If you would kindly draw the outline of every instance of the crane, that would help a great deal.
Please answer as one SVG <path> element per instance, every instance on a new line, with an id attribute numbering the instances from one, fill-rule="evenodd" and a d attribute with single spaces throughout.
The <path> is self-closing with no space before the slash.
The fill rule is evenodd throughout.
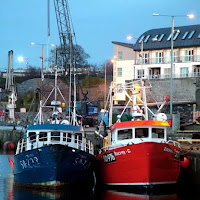
<path id="1" fill-rule="evenodd" d="M 76 118 L 75 120 L 76 110 L 76 89 L 75 84 L 76 86 L 75 75 L 75 57 L 73 43 L 73 39 L 76 43 L 76 39 L 74 30 L 71 17 L 70 12 L 68 1 L 69 0 L 54 0 L 54 4 L 57 22 L 58 29 L 60 42 L 61 49 L 61 53 L 64 59 L 65 63 L 65 70 L 67 73 L 67 65 L 69 62 L 69 70 L 68 68 L 69 76 L 69 103 L 69 121 L 71 121 L 71 113 L 70 115 L 72 108 L 71 104 L 72 98 L 71 99 L 72 90 L 72 78 L 71 73 L 73 67 L 74 81 L 74 98 L 72 123 L 75 124 Z M 67 51 L 69 45 L 69 58 L 67 58 Z M 73 34 L 72 32 L 73 29 Z"/>

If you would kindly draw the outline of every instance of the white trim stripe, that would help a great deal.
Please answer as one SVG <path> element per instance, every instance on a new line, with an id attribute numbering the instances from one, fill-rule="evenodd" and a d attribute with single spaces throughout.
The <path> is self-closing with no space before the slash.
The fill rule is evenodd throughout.
<path id="1" fill-rule="evenodd" d="M 105 183 L 108 185 L 125 185 L 129 186 L 134 185 L 156 185 L 171 184 L 175 184 L 176 182 L 177 181 L 172 181 L 170 182 L 156 182 L 148 183 L 150 182 L 142 183 Z"/>

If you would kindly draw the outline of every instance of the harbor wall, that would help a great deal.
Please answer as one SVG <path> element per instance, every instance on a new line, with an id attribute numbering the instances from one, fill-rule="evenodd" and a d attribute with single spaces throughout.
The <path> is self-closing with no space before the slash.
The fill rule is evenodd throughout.
<path id="1" fill-rule="evenodd" d="M 5 142 L 7 141 L 11 141 L 15 143 L 15 145 L 17 144 L 18 140 L 22 138 L 22 134 L 21 131 L 17 130 L 0 130 L 0 149 L 2 149 Z"/>

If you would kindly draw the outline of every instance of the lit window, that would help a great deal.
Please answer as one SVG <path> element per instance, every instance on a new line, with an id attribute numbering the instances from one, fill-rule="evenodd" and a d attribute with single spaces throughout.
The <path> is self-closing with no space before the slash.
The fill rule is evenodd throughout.
<path id="1" fill-rule="evenodd" d="M 175 36 L 174 34 L 173 40 L 176 40 L 180 32 L 176 32 Z"/>
<path id="2" fill-rule="evenodd" d="M 118 60 L 122 60 L 123 56 L 122 57 L 122 52 L 118 52 Z"/>
<path id="3" fill-rule="evenodd" d="M 167 39 L 169 41 L 171 39 L 171 35 L 172 35 L 171 33 Z"/>
<path id="4" fill-rule="evenodd" d="M 187 36 L 188 34 L 188 32 L 185 32 L 185 33 L 182 38 L 183 41 Z"/>
<path id="5" fill-rule="evenodd" d="M 122 77 L 122 68 L 117 68 L 117 75 L 118 77 Z"/>
<path id="6" fill-rule="evenodd" d="M 145 43 L 148 42 L 148 41 L 150 37 L 150 35 L 148 35 L 145 39 L 144 41 Z"/>
<path id="7" fill-rule="evenodd" d="M 193 31 L 189 34 L 188 39 L 191 39 L 193 36 L 195 32 L 196 31 Z"/>
<path id="8" fill-rule="evenodd" d="M 163 38 L 165 34 L 162 34 L 158 40 L 158 41 L 162 41 Z"/>

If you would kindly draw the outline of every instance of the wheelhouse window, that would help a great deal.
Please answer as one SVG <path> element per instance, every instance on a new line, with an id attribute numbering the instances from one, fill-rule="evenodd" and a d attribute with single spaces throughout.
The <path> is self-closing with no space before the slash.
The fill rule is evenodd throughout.
<path id="1" fill-rule="evenodd" d="M 164 129 L 160 128 L 152 128 L 152 138 L 164 138 Z"/>
<path id="2" fill-rule="evenodd" d="M 51 140 L 56 141 L 60 141 L 60 132 L 51 132 Z"/>
<path id="3" fill-rule="evenodd" d="M 36 132 L 30 132 L 28 133 L 29 141 L 31 141 L 35 142 L 36 140 Z"/>
<path id="4" fill-rule="evenodd" d="M 64 132 L 63 135 L 63 141 L 71 142 L 72 138 L 72 134 L 70 133 L 68 133 Z"/>
<path id="5" fill-rule="evenodd" d="M 39 135 L 39 141 L 47 141 L 47 132 L 40 132 Z"/>
<path id="6" fill-rule="evenodd" d="M 136 128 L 135 131 L 135 138 L 145 138 L 149 137 L 149 133 L 148 128 Z"/>
<path id="7" fill-rule="evenodd" d="M 75 135 L 75 143 L 81 143 L 82 141 L 82 135 L 77 133 Z"/>
<path id="8" fill-rule="evenodd" d="M 118 140 L 132 139 L 133 136 L 132 129 L 126 129 L 124 130 L 119 130 L 118 133 Z"/>

